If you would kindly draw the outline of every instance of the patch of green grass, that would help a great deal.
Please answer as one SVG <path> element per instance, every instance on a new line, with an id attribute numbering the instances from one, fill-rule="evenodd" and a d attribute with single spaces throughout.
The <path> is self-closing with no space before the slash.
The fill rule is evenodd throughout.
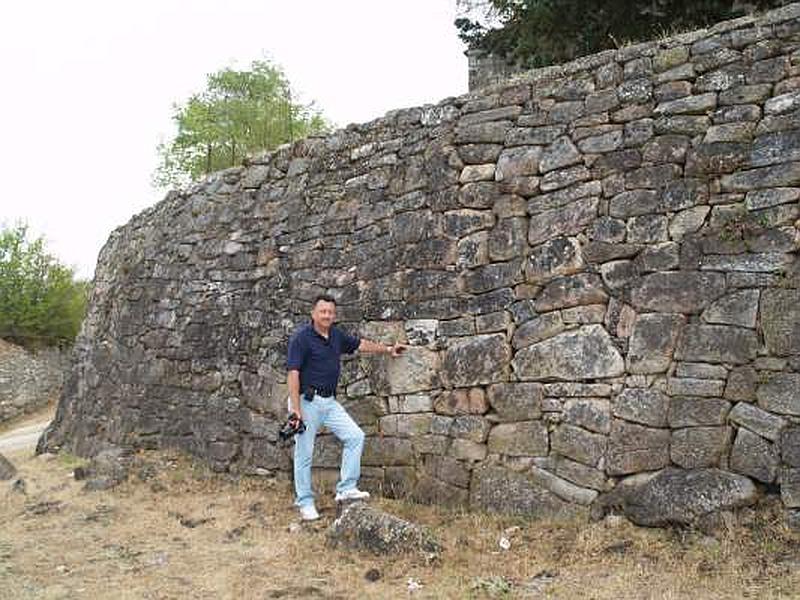
<path id="1" fill-rule="evenodd" d="M 74 470 L 79 467 L 86 466 L 89 462 L 85 459 L 65 451 L 61 451 L 58 455 L 58 463 L 65 468 Z"/>

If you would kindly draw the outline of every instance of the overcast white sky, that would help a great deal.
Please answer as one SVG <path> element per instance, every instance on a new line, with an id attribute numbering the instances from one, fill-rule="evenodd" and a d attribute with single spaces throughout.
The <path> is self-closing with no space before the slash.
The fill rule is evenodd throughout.
<path id="1" fill-rule="evenodd" d="M 0 119 L 0 164 L 4 182 L 0 191 L 0 225 L 26 221 L 35 236 L 44 235 L 50 251 L 84 277 L 92 277 L 98 252 L 112 230 L 163 196 L 150 186 L 158 142 L 172 133 L 171 106 L 204 87 L 207 74 L 227 66 L 246 68 L 252 60 L 267 57 L 282 66 L 302 102 L 313 101 L 337 125 L 369 121 L 392 109 L 435 102 L 467 91 L 467 64 L 454 26 L 455 0 L 140 0 L 132 3 L 103 0 L 28 0 L 5 3 L 0 12 Z"/>

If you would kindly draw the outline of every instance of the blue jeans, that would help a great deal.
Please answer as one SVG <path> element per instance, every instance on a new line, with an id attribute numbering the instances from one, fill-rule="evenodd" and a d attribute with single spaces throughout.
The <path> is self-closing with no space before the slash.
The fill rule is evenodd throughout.
<path id="1" fill-rule="evenodd" d="M 304 433 L 295 436 L 294 461 L 294 478 L 297 506 L 305 506 L 314 504 L 311 471 L 315 437 L 320 427 L 325 426 L 343 443 L 343 452 L 340 473 L 340 479 L 336 487 L 337 494 L 356 488 L 360 475 L 360 462 L 364 444 L 364 433 L 361 429 L 333 396 L 327 398 L 315 395 L 312 402 L 301 396 L 301 408 L 306 428 Z"/>

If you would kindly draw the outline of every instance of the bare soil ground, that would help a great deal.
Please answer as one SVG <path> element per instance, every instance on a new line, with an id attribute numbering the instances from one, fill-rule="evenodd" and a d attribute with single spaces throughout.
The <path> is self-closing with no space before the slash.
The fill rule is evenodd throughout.
<path id="1" fill-rule="evenodd" d="M 438 561 L 419 556 L 384 558 L 326 546 L 326 532 L 336 510 L 329 490 L 318 501 L 324 519 L 312 524 L 297 524 L 289 482 L 259 478 L 237 479 L 210 473 L 199 463 L 177 453 L 161 452 L 139 455 L 146 467 L 137 469 L 127 483 L 110 491 L 86 492 L 71 474 L 80 461 L 68 455 L 34 457 L 29 450 L 9 454 L 25 483 L 24 493 L 13 482 L 0 482 L 0 597 L 17 599 L 106 598 L 122 599 L 211 598 L 569 598 L 621 599 L 630 598 L 800 598 L 800 535 L 786 530 L 776 505 L 745 513 L 713 537 L 695 531 L 643 529 L 615 517 L 598 523 L 540 521 L 463 513 L 396 500 L 373 499 L 378 507 L 432 528 L 446 548 Z M 507 550 L 500 547 L 503 536 L 511 544 Z"/>

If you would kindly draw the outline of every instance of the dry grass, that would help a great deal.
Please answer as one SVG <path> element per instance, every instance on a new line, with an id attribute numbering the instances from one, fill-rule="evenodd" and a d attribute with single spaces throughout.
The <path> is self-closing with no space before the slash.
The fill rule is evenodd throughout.
<path id="1" fill-rule="evenodd" d="M 441 559 L 429 564 L 424 557 L 383 558 L 327 548 L 324 535 L 335 511 L 330 493 L 319 501 L 324 520 L 291 533 L 288 528 L 296 519 L 288 482 L 251 479 L 239 481 L 209 473 L 202 465 L 175 454 L 149 453 L 142 460 L 158 466 L 154 476 L 143 480 L 137 477 L 109 492 L 86 492 L 71 476 L 72 460 L 12 455 L 26 483 L 27 496 L 12 490 L 12 483 L 0 483 L 0 596 L 11 598 L 320 598 L 642 598 L 783 598 L 800 596 L 800 538 L 784 528 L 774 508 L 753 513 L 711 538 L 698 532 L 642 529 L 618 519 L 591 524 L 576 522 L 537 522 L 524 519 L 461 513 L 385 499 L 374 500 L 383 509 L 432 527 L 446 547 Z M 371 568 L 380 571 L 380 578 L 372 583 L 364 577 Z M 511 542 L 510 550 L 502 550 L 497 542 L 505 534 Z M 416 592 L 408 592 L 409 577 L 423 584 Z"/>

